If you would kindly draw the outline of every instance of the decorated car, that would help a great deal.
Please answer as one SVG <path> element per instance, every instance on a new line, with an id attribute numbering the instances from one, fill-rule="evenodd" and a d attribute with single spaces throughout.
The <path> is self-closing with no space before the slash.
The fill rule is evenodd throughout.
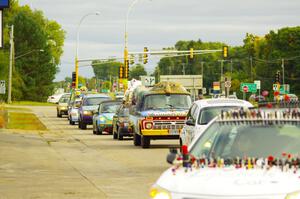
<path id="1" fill-rule="evenodd" d="M 79 118 L 78 109 L 80 107 L 82 100 L 80 97 L 78 98 L 77 98 L 72 102 L 70 103 L 69 101 L 68 110 L 68 114 L 69 124 L 71 125 L 75 125 L 76 122 L 78 122 L 78 116 Z"/>
<path id="2" fill-rule="evenodd" d="M 98 109 L 93 116 L 93 133 L 96 134 L 102 134 L 102 132 L 106 132 L 112 134 L 113 130 L 113 117 L 119 108 L 122 102 L 123 101 L 109 100 L 107 101 L 103 101 L 99 104 L 99 108 Z"/>
<path id="3" fill-rule="evenodd" d="M 151 88 L 140 86 L 134 89 L 131 95 L 126 99 L 129 99 L 131 104 L 129 114 L 130 121 L 133 125 L 134 137 L 134 145 L 140 145 L 144 148 L 149 148 L 151 139 L 179 139 L 179 135 L 184 124 L 188 110 L 191 104 L 191 99 L 190 95 L 183 86 L 177 83 L 165 81 L 157 84 Z"/>
<path id="4" fill-rule="evenodd" d="M 114 139 L 123 140 L 123 137 L 126 136 L 132 137 L 133 135 L 133 133 L 132 128 L 133 130 L 132 124 L 129 119 L 129 107 L 124 104 L 122 104 L 119 108 L 116 113 L 113 117 L 113 137 Z"/>
<path id="5" fill-rule="evenodd" d="M 214 99 L 208 99 L 198 100 L 194 102 L 189 110 L 187 117 L 187 120 L 180 135 L 180 145 L 189 145 L 192 141 L 195 136 L 203 131 L 210 121 L 219 114 L 221 110 L 225 111 L 230 109 L 243 107 L 248 108 L 254 107 L 250 102 L 243 100 L 236 99 L 220 98 Z"/>
<path id="6" fill-rule="evenodd" d="M 247 110 L 243 109 L 231 111 L 224 111 L 216 118 L 211 123 L 204 132 L 188 146 L 183 145 L 181 154 L 176 149 L 172 149 L 166 160 L 174 166 L 164 172 L 150 190 L 150 198 L 179 199 L 185 198 L 218 199 L 230 199 L 234 198 L 241 199 L 289 199 L 300 198 L 300 112 L 298 108 L 295 109 L 279 110 Z"/>
<path id="7" fill-rule="evenodd" d="M 98 109 L 99 105 L 102 101 L 109 100 L 112 98 L 105 94 L 87 94 L 83 97 L 81 105 L 78 110 L 78 127 L 81 129 L 86 129 L 87 127 L 87 125 L 93 124 L 93 113 Z"/>

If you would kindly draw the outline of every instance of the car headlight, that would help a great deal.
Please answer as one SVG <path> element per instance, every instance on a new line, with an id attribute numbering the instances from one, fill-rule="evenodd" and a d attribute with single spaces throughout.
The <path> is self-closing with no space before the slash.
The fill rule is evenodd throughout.
<path id="1" fill-rule="evenodd" d="M 153 186 L 150 190 L 150 198 L 153 199 L 171 199 L 171 194 L 167 190 L 160 187 L 156 185 L 157 186 Z"/>
<path id="2" fill-rule="evenodd" d="M 83 115 L 92 115 L 92 111 L 83 111 Z"/>
<path id="3" fill-rule="evenodd" d="M 294 192 L 289 194 L 284 198 L 287 199 L 299 199 L 300 197 L 300 192 Z"/>
<path id="4" fill-rule="evenodd" d="M 148 129 L 152 129 L 153 127 L 153 123 L 151 122 L 145 122 L 145 128 Z"/>

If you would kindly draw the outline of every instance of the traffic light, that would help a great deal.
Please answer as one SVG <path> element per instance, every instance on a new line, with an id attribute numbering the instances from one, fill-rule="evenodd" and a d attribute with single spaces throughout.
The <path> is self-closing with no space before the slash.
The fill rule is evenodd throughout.
<path id="1" fill-rule="evenodd" d="M 129 61 L 127 60 L 126 64 L 125 64 L 123 76 L 125 79 L 128 79 L 129 75 Z"/>
<path id="2" fill-rule="evenodd" d="M 276 75 L 275 76 L 275 83 L 280 83 L 280 71 L 277 71 Z"/>
<path id="3" fill-rule="evenodd" d="M 228 56 L 228 46 L 223 46 L 223 58 L 227 58 Z"/>
<path id="4" fill-rule="evenodd" d="M 124 69 L 122 63 L 119 68 L 119 79 L 123 79 L 124 75 Z"/>
<path id="5" fill-rule="evenodd" d="M 130 56 L 130 65 L 133 65 L 134 63 L 134 55 L 132 53 Z"/>
<path id="6" fill-rule="evenodd" d="M 190 59 L 193 59 L 194 53 L 194 49 L 192 48 L 190 48 Z"/>
<path id="7" fill-rule="evenodd" d="M 72 72 L 72 88 L 75 88 L 76 84 L 76 72 Z"/>
<path id="8" fill-rule="evenodd" d="M 144 47 L 144 52 L 143 59 L 143 63 L 146 64 L 148 63 L 148 56 L 147 52 L 149 51 L 147 47 Z"/>

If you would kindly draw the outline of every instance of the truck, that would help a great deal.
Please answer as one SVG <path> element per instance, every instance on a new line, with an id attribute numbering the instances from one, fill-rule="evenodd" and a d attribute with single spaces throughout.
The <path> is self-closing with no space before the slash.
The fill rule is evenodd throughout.
<path id="1" fill-rule="evenodd" d="M 141 85 L 137 87 L 126 97 L 127 101 L 126 103 L 130 105 L 129 114 L 129 119 L 133 126 L 133 142 L 135 146 L 142 146 L 142 148 L 149 148 L 151 140 L 162 139 L 179 139 L 180 134 L 184 124 L 189 108 L 191 105 L 191 97 L 189 92 L 181 85 L 177 83 L 168 81 L 163 81 L 150 88 L 145 87 Z"/>

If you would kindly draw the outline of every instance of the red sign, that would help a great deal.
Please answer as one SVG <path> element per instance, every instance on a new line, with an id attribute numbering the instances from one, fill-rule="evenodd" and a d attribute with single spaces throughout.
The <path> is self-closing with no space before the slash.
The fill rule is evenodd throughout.
<path id="1" fill-rule="evenodd" d="M 244 86 L 243 89 L 244 92 L 248 92 L 248 87 L 246 86 Z"/>

